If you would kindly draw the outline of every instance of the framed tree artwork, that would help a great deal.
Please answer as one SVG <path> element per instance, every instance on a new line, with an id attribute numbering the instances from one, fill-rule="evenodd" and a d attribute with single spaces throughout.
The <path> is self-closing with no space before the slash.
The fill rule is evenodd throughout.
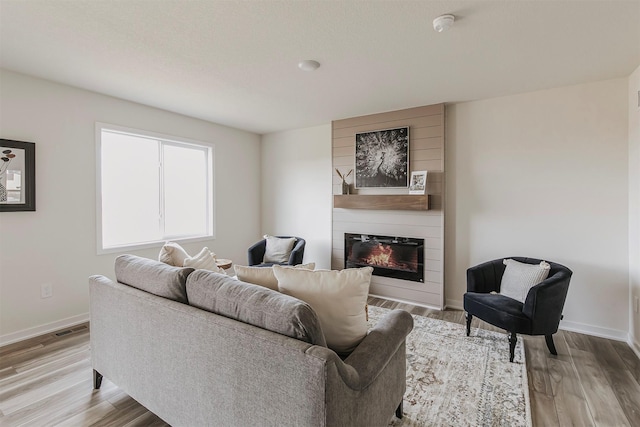
<path id="1" fill-rule="evenodd" d="M 356 188 L 408 188 L 409 133 L 409 127 L 400 128 L 390 129 L 360 133 L 356 133 L 355 158 L 355 182 Z"/>
<path id="2" fill-rule="evenodd" d="M 0 212 L 19 211 L 35 211 L 35 144 L 30 142 L 26 142 L 4 139 L 0 139 Z"/>

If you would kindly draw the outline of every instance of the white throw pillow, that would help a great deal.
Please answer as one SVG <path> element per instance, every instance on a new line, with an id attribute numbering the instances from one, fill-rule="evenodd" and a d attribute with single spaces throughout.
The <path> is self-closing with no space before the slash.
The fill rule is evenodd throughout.
<path id="1" fill-rule="evenodd" d="M 177 242 L 167 241 L 161 249 L 159 255 L 158 259 L 159 261 L 173 266 L 182 267 L 186 258 L 190 256 L 188 254 Z"/>
<path id="2" fill-rule="evenodd" d="M 216 272 L 220 272 L 224 274 L 224 270 L 221 269 L 217 266 L 215 254 L 210 251 L 207 247 L 204 247 L 198 254 L 193 257 L 187 257 L 184 261 L 183 267 L 189 267 L 197 269 L 202 269 L 211 271 Z"/>
<path id="3" fill-rule="evenodd" d="M 290 295 L 306 302 L 314 309 L 320 321 L 328 347 L 339 353 L 350 353 L 367 334 L 366 305 L 373 268 L 369 267 L 339 270 L 308 270 L 287 268 L 275 265 L 273 270 L 278 282 L 279 289 L 282 293 Z"/>
<path id="4" fill-rule="evenodd" d="M 273 236 L 265 235 L 266 243 L 266 247 L 263 262 L 278 263 L 284 263 L 288 262 L 292 250 L 296 242 L 296 238 L 280 238 Z"/>
<path id="5" fill-rule="evenodd" d="M 238 279 L 245 282 L 254 284 L 269 288 L 270 289 L 278 291 L 278 281 L 273 272 L 273 268 L 269 267 L 257 267 L 236 265 L 234 268 Z M 307 264 L 301 264 L 293 266 L 287 266 L 288 268 L 292 268 L 314 270 L 315 268 L 315 263 L 309 263 Z"/>
<path id="6" fill-rule="evenodd" d="M 541 261 L 540 264 L 531 264 L 523 263 L 510 259 L 504 259 L 503 262 L 506 267 L 501 281 L 500 294 L 514 299 L 524 303 L 530 289 L 544 280 L 549 276 L 550 266 L 546 261 Z"/>

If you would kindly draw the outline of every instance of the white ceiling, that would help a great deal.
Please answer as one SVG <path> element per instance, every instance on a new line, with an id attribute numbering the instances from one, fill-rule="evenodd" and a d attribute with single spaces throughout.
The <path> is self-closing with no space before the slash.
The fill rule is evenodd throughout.
<path id="1" fill-rule="evenodd" d="M 260 133 L 325 124 L 332 120 L 435 103 L 466 101 L 627 76 L 640 65 L 640 0 L 428 1 L 331 1 L 97 0 L 33 1 L 0 0 L 0 67 L 227 125 Z M 447 32 L 435 33 L 431 20 L 443 13 L 455 14 L 456 24 Z M 296 67 L 301 59 L 317 59 L 322 65 L 316 72 L 303 72 Z"/>

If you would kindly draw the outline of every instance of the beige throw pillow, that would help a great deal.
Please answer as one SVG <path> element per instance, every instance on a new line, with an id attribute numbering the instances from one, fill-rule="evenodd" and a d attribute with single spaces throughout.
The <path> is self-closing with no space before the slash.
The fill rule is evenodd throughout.
<path id="1" fill-rule="evenodd" d="M 217 266 L 215 254 L 210 251 L 207 247 L 204 247 L 198 254 L 193 257 L 187 257 L 184 261 L 184 267 L 190 267 L 196 269 L 202 269 L 211 271 L 224 273 L 224 271 Z"/>
<path id="2" fill-rule="evenodd" d="M 273 270 L 278 282 L 279 290 L 283 293 L 290 295 L 308 303 L 315 311 L 320 321 L 327 343 L 328 347 L 341 354 L 350 353 L 366 335 L 367 331 L 366 313 L 363 309 L 366 305 L 373 268 L 369 267 L 339 270 L 309 270 L 288 268 L 276 265 Z"/>
<path id="3" fill-rule="evenodd" d="M 236 265 L 234 268 L 238 279 L 245 282 L 254 284 L 269 288 L 270 289 L 278 291 L 278 281 L 273 272 L 273 268 L 269 267 L 257 267 Z M 301 264 L 294 266 L 288 266 L 285 268 L 292 268 L 314 270 L 315 268 L 315 263 L 309 263 L 307 264 Z"/>
<path id="4" fill-rule="evenodd" d="M 292 250 L 296 242 L 296 238 L 281 238 L 273 236 L 265 235 L 266 243 L 266 247 L 263 262 L 276 263 L 284 263 L 288 262 Z"/>
<path id="5" fill-rule="evenodd" d="M 189 257 L 188 253 L 177 243 L 171 241 L 167 241 L 161 249 L 159 255 L 158 259 L 159 261 L 170 265 L 179 267 L 183 267 L 184 262 L 185 258 Z"/>
<path id="6" fill-rule="evenodd" d="M 506 267 L 501 281 L 500 294 L 514 299 L 524 303 L 530 289 L 547 278 L 550 270 L 550 266 L 547 262 L 543 261 L 539 264 L 531 264 L 523 263 L 510 259 L 504 259 L 503 262 Z"/>

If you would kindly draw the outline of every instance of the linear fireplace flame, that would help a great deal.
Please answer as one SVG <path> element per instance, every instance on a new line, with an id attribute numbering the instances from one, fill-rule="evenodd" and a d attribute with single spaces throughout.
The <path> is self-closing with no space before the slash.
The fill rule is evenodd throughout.
<path id="1" fill-rule="evenodd" d="M 379 243 L 376 247 L 371 249 L 370 255 L 363 260 L 368 264 L 376 266 L 385 267 L 389 267 L 393 268 L 396 265 L 392 257 L 393 253 L 393 249 L 389 246 Z"/>
<path id="2" fill-rule="evenodd" d="M 345 233 L 345 268 L 369 266 L 374 268 L 374 275 L 389 277 L 420 282 L 424 282 L 424 239 L 388 236 L 355 234 Z"/>

